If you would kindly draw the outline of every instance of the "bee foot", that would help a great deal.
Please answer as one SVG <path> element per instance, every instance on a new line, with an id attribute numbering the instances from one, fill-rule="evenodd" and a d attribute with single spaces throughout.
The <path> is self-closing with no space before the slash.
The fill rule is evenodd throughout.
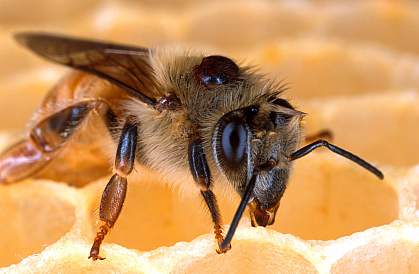
<path id="1" fill-rule="evenodd" d="M 217 250 L 216 248 L 216 252 L 219 254 L 221 254 L 225 253 L 231 249 L 231 245 L 230 243 L 227 247 L 223 248 L 221 243 L 218 244 L 219 248 Z"/>
<path id="2" fill-rule="evenodd" d="M 94 261 L 98 260 L 103 260 L 106 258 L 99 256 L 99 254 L 100 246 L 105 236 L 108 232 L 109 230 L 109 226 L 105 224 L 103 225 L 102 225 L 97 233 L 90 251 L 89 257 L 88 258 L 93 260 Z"/>
<path id="3" fill-rule="evenodd" d="M 107 258 L 103 257 L 102 257 L 97 254 L 93 254 L 91 253 L 89 257 L 88 258 L 88 259 L 92 259 L 92 261 L 100 260 L 104 260 Z"/>
<path id="4" fill-rule="evenodd" d="M 227 253 L 226 252 L 231 249 L 231 245 L 230 243 L 227 247 L 223 247 L 224 238 L 222 232 L 223 234 L 222 229 L 220 225 L 215 225 L 214 229 L 215 235 L 216 241 L 217 239 L 218 247 L 220 248 L 216 249 L 216 252 L 219 254 Z"/>

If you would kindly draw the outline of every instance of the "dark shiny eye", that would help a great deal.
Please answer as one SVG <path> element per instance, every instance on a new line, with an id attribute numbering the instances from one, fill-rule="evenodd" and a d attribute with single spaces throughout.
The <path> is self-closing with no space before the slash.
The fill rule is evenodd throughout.
<path id="1" fill-rule="evenodd" d="M 222 152 L 226 161 L 226 164 L 230 165 L 238 165 L 243 159 L 245 154 L 247 138 L 246 134 L 246 130 L 243 124 L 239 123 L 235 121 L 231 121 L 224 127 L 221 138 L 221 144 Z"/>
<path id="2" fill-rule="evenodd" d="M 214 55 L 203 58 L 201 64 L 195 67 L 193 72 L 198 81 L 206 87 L 210 88 L 225 84 L 237 79 L 239 75 L 239 68 L 232 60 L 228 58 L 223 56 Z"/>
<path id="3" fill-rule="evenodd" d="M 252 106 L 250 106 L 245 109 L 245 113 L 247 117 L 252 117 L 256 115 L 259 111 L 259 107 L 254 105 Z"/>

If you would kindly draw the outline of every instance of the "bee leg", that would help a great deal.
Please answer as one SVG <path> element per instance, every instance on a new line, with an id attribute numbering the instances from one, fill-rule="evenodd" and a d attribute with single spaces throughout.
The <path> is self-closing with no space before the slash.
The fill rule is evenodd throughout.
<path id="1" fill-rule="evenodd" d="M 111 178 L 102 195 L 100 207 L 100 219 L 103 223 L 100 227 L 97 233 L 90 251 L 89 258 L 93 260 L 101 259 L 105 259 L 99 255 L 100 246 L 106 235 L 115 223 L 121 211 L 125 199 L 127 187 L 127 177 L 132 171 L 134 166 L 137 140 L 137 125 L 130 116 L 126 121 L 120 137 L 115 160 L 115 173 Z"/>
<path id="2" fill-rule="evenodd" d="M 214 224 L 214 229 L 215 237 L 218 243 L 219 249 L 217 249 L 217 253 L 223 253 L 230 249 L 231 246 L 222 249 L 221 244 L 224 240 L 222 228 L 222 224 L 220 212 L 215 195 L 211 190 L 212 184 L 212 179 L 203 148 L 202 143 L 200 139 L 194 139 L 190 142 L 189 149 L 189 163 L 191 172 L 194 179 L 201 189 L 201 193 L 206 203 L 211 215 L 212 220 Z"/>
<path id="3" fill-rule="evenodd" d="M 226 248 L 221 248 L 221 244 L 223 243 L 224 239 L 222 227 L 222 222 L 220 212 L 215 195 L 212 191 L 208 189 L 209 190 L 202 190 L 201 193 L 207 205 L 211 215 L 212 220 L 214 224 L 214 230 L 215 238 L 219 247 L 216 251 L 220 254 L 226 252 L 231 249 L 231 245 L 230 245 Z"/>
<path id="4" fill-rule="evenodd" d="M 328 129 L 323 129 L 313 134 L 305 136 L 305 141 L 306 143 L 310 143 L 316 140 L 321 139 L 325 139 L 329 141 L 333 141 L 333 136 L 334 136 L 332 131 Z"/>
<path id="5" fill-rule="evenodd" d="M 37 123 L 30 131 L 27 139 L 19 142 L 12 146 L 0 155 L 0 183 L 12 183 L 17 182 L 34 175 L 45 167 L 59 152 L 81 123 L 93 109 L 96 109 L 103 102 L 96 100 L 86 100 L 69 106 L 51 115 Z"/>

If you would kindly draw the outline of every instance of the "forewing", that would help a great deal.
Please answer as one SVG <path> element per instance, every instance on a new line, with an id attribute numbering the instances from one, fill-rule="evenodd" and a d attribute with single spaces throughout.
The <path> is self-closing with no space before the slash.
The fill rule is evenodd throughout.
<path id="1" fill-rule="evenodd" d="M 157 86 L 155 79 L 154 74 L 149 62 L 149 50 L 145 48 L 114 44 L 106 42 L 94 41 L 50 34 L 25 32 L 16 34 L 15 37 L 18 42 L 44 58 L 48 60 L 90 73 L 107 80 L 123 89 L 131 95 L 137 98 L 147 104 L 154 105 L 156 101 L 155 97 Z"/>

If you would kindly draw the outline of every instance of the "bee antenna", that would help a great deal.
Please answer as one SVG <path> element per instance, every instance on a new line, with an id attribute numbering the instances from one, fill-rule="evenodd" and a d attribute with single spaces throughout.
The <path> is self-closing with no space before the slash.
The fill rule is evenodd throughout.
<path id="1" fill-rule="evenodd" d="M 257 178 L 257 174 L 255 173 L 247 185 L 245 191 L 238 208 L 237 209 L 234 216 L 229 228 L 229 229 L 224 240 L 221 244 L 221 250 L 228 250 L 232 239 L 236 230 L 240 220 L 251 197 L 255 184 Z"/>
<path id="2" fill-rule="evenodd" d="M 354 162 L 372 173 L 382 180 L 384 177 L 383 173 L 377 168 L 371 164 L 357 156 L 348 151 L 347 151 L 324 140 L 318 140 L 298 150 L 291 154 L 290 159 L 292 161 L 303 157 L 311 152 L 315 149 L 321 147 L 325 147 L 333 152 L 342 156 Z"/>

